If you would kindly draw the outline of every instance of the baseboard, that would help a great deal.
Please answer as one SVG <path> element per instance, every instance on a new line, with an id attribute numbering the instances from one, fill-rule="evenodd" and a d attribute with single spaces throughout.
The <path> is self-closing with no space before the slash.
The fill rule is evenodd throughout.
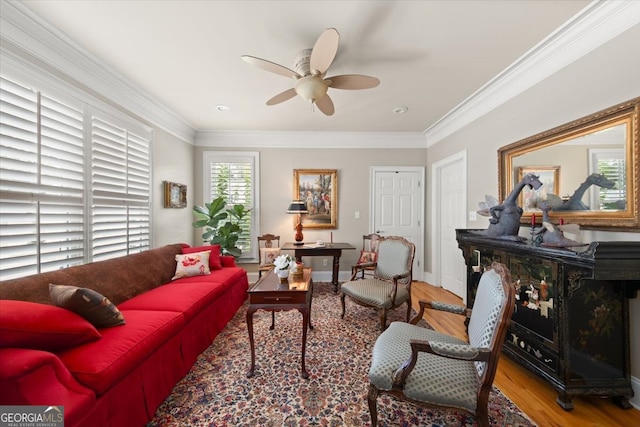
<path id="1" fill-rule="evenodd" d="M 631 379 L 631 383 L 634 394 L 634 396 L 630 401 L 631 404 L 635 409 L 640 410 L 640 379 L 632 376 Z"/>
<path id="2" fill-rule="evenodd" d="M 427 272 L 423 272 L 423 275 L 424 281 L 434 286 L 439 287 L 440 287 L 440 285 L 435 283 L 434 275 L 431 273 Z"/>

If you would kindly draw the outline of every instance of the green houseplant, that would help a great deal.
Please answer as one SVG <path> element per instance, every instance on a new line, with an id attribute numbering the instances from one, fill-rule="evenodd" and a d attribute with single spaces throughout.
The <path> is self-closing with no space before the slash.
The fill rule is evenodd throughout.
<path id="1" fill-rule="evenodd" d="M 193 228 L 205 228 L 202 235 L 203 241 L 215 244 L 220 245 L 222 254 L 227 255 L 231 255 L 237 258 L 242 254 L 242 250 L 236 246 L 242 229 L 240 225 L 251 210 L 246 208 L 241 204 L 236 204 L 230 208 L 226 208 L 226 200 L 222 197 L 218 197 L 210 203 L 205 203 L 205 206 L 196 206 L 192 209 L 197 220 L 192 223 Z"/>

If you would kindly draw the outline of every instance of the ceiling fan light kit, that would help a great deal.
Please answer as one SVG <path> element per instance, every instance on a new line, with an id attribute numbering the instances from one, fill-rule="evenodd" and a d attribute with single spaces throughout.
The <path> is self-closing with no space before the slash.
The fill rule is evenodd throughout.
<path id="1" fill-rule="evenodd" d="M 326 115 L 333 115 L 334 111 L 333 102 L 327 93 L 329 87 L 348 90 L 355 90 L 372 88 L 379 85 L 379 80 L 374 77 L 354 74 L 337 76 L 325 79 L 326 72 L 332 63 L 336 55 L 339 41 L 339 32 L 333 28 L 328 28 L 320 36 L 312 49 L 305 49 L 297 53 L 294 64 L 295 71 L 267 60 L 247 55 L 241 56 L 244 61 L 263 69 L 287 77 L 293 77 L 296 81 L 294 87 L 278 94 L 267 101 L 267 105 L 275 105 L 290 99 L 297 95 L 317 106 L 320 111 Z"/>
<path id="2" fill-rule="evenodd" d="M 295 85 L 295 92 L 300 96 L 313 104 L 327 94 L 328 86 L 320 76 L 309 75 L 298 79 Z"/>

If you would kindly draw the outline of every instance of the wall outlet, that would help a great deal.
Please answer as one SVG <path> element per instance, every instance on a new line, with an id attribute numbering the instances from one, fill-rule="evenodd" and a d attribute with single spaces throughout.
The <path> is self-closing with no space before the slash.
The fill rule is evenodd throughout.
<path id="1" fill-rule="evenodd" d="M 469 211 L 468 216 L 469 220 L 472 221 L 476 221 L 477 219 L 477 212 L 475 211 Z"/>
<path id="2" fill-rule="evenodd" d="M 355 219 L 360 219 L 360 211 L 355 211 Z"/>
<path id="3" fill-rule="evenodd" d="M 327 259 L 323 259 L 323 266 L 326 266 L 324 267 L 328 266 L 328 261 Z"/>

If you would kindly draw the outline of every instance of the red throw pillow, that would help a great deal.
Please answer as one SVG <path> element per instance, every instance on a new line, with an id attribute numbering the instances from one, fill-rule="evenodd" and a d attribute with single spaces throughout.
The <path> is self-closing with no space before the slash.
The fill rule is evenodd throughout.
<path id="1" fill-rule="evenodd" d="M 211 250 L 209 258 L 209 266 L 211 271 L 216 270 L 222 269 L 222 265 L 220 257 L 220 245 L 203 245 L 205 246 L 193 247 L 182 247 L 182 254 L 187 254 Z"/>
<path id="2" fill-rule="evenodd" d="M 58 351 L 98 339 L 102 336 L 93 325 L 81 316 L 69 310 L 55 306 L 25 301 L 3 300 L 0 303 L 0 347 L 18 347 L 50 351 Z"/>

